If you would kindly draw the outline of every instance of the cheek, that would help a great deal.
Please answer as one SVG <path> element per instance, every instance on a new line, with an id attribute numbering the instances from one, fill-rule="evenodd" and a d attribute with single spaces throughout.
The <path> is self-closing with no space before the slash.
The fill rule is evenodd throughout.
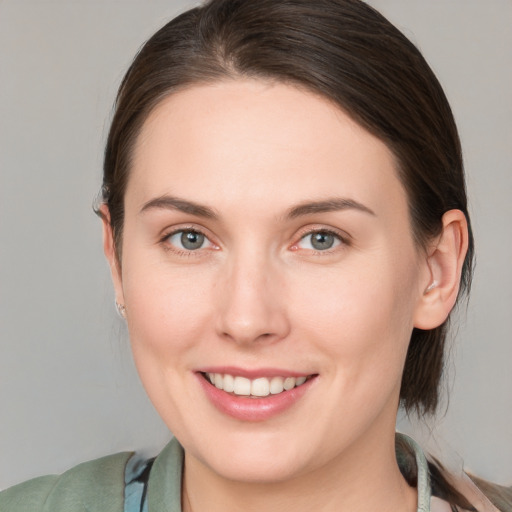
<path id="1" fill-rule="evenodd" d="M 303 286 L 295 295 L 302 298 L 294 316 L 302 318 L 304 328 L 308 330 L 308 338 L 314 340 L 321 350 L 328 353 L 336 364 L 333 368 L 346 381 L 369 382 L 386 379 L 393 374 L 399 380 L 413 327 L 414 305 L 414 291 L 416 287 L 416 269 L 413 259 L 392 257 L 371 263 L 362 261 L 356 265 L 349 265 L 332 273 L 321 281 L 316 280 L 317 286 Z"/>
<path id="2" fill-rule="evenodd" d="M 181 267 L 179 271 L 160 261 L 151 261 L 132 253 L 123 266 L 123 284 L 125 301 L 128 313 L 127 317 L 131 340 L 135 356 L 145 353 L 152 353 L 160 362 L 173 357 L 177 351 L 188 349 L 205 336 L 204 329 L 211 312 L 211 302 L 207 293 L 212 277 L 199 266 L 188 268 Z"/>
<path id="3" fill-rule="evenodd" d="M 123 282 L 125 302 L 127 309 L 127 320 L 133 357 L 142 383 L 151 401 L 166 423 L 173 431 L 180 432 L 180 425 L 185 424 L 190 413 L 187 407 L 194 399 L 187 384 L 190 375 L 189 371 L 197 360 L 197 355 L 205 345 L 200 342 L 210 339 L 209 333 L 211 302 L 207 299 L 205 277 L 190 269 L 173 272 L 165 265 L 136 258 L 132 253 L 123 268 L 126 277 Z"/>

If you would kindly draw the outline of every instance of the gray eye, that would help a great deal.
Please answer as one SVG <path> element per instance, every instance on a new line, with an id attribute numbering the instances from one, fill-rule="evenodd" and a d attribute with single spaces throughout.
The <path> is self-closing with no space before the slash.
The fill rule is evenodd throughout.
<path id="1" fill-rule="evenodd" d="M 205 235 L 197 231 L 187 230 L 181 230 L 183 231 L 178 231 L 173 234 L 168 238 L 168 242 L 181 250 L 192 251 L 197 250 L 203 248 L 209 244 L 209 242 Z"/>
<path id="2" fill-rule="evenodd" d="M 333 246 L 335 241 L 335 237 L 328 233 L 317 232 L 311 235 L 311 245 L 317 250 L 324 250 L 329 249 Z"/>
<path id="3" fill-rule="evenodd" d="M 341 238 L 327 231 L 319 231 L 317 232 L 313 232 L 306 235 L 301 239 L 298 245 L 300 248 L 305 249 L 320 251 L 328 250 L 341 244 Z"/>
<path id="4" fill-rule="evenodd" d="M 180 241 L 183 247 L 188 250 L 195 250 L 201 248 L 204 243 L 205 238 L 203 234 L 197 232 L 189 231 L 185 231 L 181 233 Z"/>

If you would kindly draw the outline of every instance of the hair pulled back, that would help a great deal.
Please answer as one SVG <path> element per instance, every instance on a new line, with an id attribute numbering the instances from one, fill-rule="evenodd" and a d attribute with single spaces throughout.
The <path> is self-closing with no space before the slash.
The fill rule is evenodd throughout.
<path id="1" fill-rule="evenodd" d="M 375 10 L 361 0 L 211 0 L 201 7 L 187 11 L 167 24 L 146 42 L 134 60 L 120 86 L 105 152 L 102 200 L 108 207 L 118 258 L 121 263 L 124 200 L 134 145 L 143 124 L 151 112 L 166 96 L 190 85 L 240 78 L 257 78 L 297 85 L 329 99 L 390 148 L 396 158 L 398 175 L 407 193 L 413 234 L 420 248 L 441 232 L 443 214 L 450 209 L 460 209 L 469 221 L 460 143 L 452 112 L 440 84 L 417 48 L 397 29 Z M 412 333 L 403 376 L 400 396 L 402 404 L 408 412 L 433 413 L 438 405 L 447 327 L 446 322 L 438 328 L 428 331 L 416 329 Z M 461 292 L 469 289 L 473 256 L 473 241 L 470 230 L 469 248 L 463 268 Z"/>

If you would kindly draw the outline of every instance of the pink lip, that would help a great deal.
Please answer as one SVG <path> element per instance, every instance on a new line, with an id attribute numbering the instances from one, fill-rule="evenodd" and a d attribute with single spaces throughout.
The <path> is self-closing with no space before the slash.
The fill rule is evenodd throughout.
<path id="1" fill-rule="evenodd" d="M 261 377 L 271 378 L 276 376 L 287 377 L 298 377 L 311 375 L 311 373 L 300 373 L 282 369 L 274 368 L 246 369 L 230 366 L 217 366 L 213 367 L 206 367 L 195 370 L 202 373 L 212 373 L 227 374 L 235 376 L 241 376 L 252 380 Z"/>
<path id="2" fill-rule="evenodd" d="M 196 373 L 199 382 L 207 397 L 220 412 L 239 420 L 253 422 L 264 421 L 281 413 L 293 406 L 310 388 L 313 383 L 316 379 L 316 376 L 308 380 L 303 384 L 288 391 L 283 391 L 282 393 L 265 397 L 255 398 L 234 395 L 218 389 L 213 385 L 200 373 Z M 238 370 L 234 373 L 228 372 L 214 371 L 210 373 L 228 373 L 236 375 L 247 376 Z M 289 376 L 272 372 L 271 375 Z M 261 372 L 257 376 L 263 376 Z"/>

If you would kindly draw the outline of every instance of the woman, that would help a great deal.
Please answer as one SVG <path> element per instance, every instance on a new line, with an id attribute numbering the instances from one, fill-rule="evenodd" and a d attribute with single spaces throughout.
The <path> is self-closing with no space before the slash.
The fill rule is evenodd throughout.
<path id="1" fill-rule="evenodd" d="M 110 264 L 119 311 L 127 321 L 135 362 L 148 395 L 176 438 L 154 461 L 141 464 L 127 453 L 80 466 L 60 477 L 46 477 L 6 491 L 0 501 L 6 510 L 178 510 L 431 510 L 494 509 L 470 482 L 455 479 L 427 460 L 414 441 L 394 433 L 398 404 L 424 415 L 436 411 L 447 320 L 457 300 L 470 285 L 473 249 L 458 136 L 450 109 L 438 82 L 416 48 L 379 14 L 360 1 L 214 1 L 176 18 L 153 36 L 139 53 L 121 85 L 105 153 L 103 194 L 99 212 L 103 220 L 105 253 Z M 492 488 L 489 495 L 503 511 L 508 499 L 506 489 Z"/>

